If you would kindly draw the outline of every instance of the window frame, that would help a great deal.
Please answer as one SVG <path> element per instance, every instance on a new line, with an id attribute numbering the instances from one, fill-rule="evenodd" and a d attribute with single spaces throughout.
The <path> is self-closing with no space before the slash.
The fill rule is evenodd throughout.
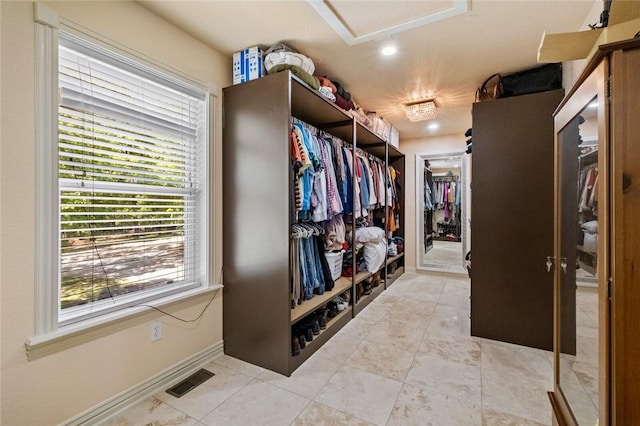
<path id="1" fill-rule="evenodd" d="M 213 247 L 212 237 L 213 227 L 213 185 L 214 107 L 217 90 L 214 85 L 201 82 L 183 73 L 113 41 L 89 32 L 84 28 L 58 17 L 56 11 L 35 2 L 34 18 L 36 25 L 36 161 L 37 253 L 35 325 L 35 336 L 27 341 L 27 349 L 50 340 L 59 340 L 60 336 L 74 333 L 107 323 L 124 319 L 150 309 L 139 305 L 163 306 L 216 290 L 222 286 L 213 283 L 212 277 Z M 177 286 L 167 291 L 154 292 L 136 297 L 136 301 L 96 315 L 81 317 L 68 321 L 61 321 L 59 216 L 60 212 L 58 174 L 58 49 L 60 31 L 119 55 L 149 71 L 164 75 L 204 92 L 205 121 L 200 143 L 201 163 L 201 189 L 197 194 L 199 251 L 196 255 L 201 266 L 197 273 L 200 282 L 196 285 Z"/>

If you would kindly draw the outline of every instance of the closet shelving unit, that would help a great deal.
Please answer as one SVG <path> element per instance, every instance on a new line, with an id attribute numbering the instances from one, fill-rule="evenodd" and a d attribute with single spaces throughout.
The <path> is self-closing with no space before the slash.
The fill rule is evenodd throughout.
<path id="1" fill-rule="evenodd" d="M 369 272 L 337 278 L 333 289 L 291 308 L 290 235 L 295 216 L 295 204 L 290 186 L 293 181 L 290 159 L 290 124 L 293 116 L 379 158 L 399 170 L 404 179 L 404 155 L 289 72 L 282 72 L 224 89 L 223 134 L 223 278 L 224 285 L 223 304 L 224 351 L 228 355 L 288 376 L 389 285 L 403 273 L 403 254 L 387 259 L 379 272 L 386 278 L 387 266 L 395 262 L 398 266 L 393 275 L 356 303 L 354 295 L 358 284 L 374 274 Z M 351 291 L 352 304 L 333 318 L 327 318 L 327 327 L 301 350 L 299 355 L 292 355 L 293 327 L 306 317 L 345 291 Z M 394 236 L 403 235 L 404 216 Z"/>
<path id="2" fill-rule="evenodd" d="M 386 165 L 394 167 L 400 174 L 395 178 L 400 181 L 400 186 L 403 187 L 404 171 L 404 155 L 393 146 L 385 142 L 360 123 L 356 123 L 356 146 L 367 153 L 383 160 Z M 396 280 L 404 271 L 403 265 L 404 253 L 400 253 L 395 256 L 388 256 L 385 262 L 378 272 L 362 272 L 357 274 L 354 278 L 354 291 L 356 286 L 379 272 L 382 280 L 380 285 L 371 289 L 371 294 L 367 295 L 362 294 L 354 305 L 356 315 L 370 303 Z M 403 236 L 402 230 L 405 218 L 401 217 L 399 229 L 393 232 L 393 236 Z M 391 276 L 387 276 L 387 267 L 395 262 L 399 266 Z M 384 214 L 384 227 L 386 231 L 388 227 L 387 224 L 390 206 L 387 206 Z M 391 233 L 387 231 L 388 238 Z"/>
<path id="3" fill-rule="evenodd" d="M 387 145 L 387 163 L 395 169 L 399 174 L 396 178 L 402 191 L 405 189 L 405 178 L 406 174 L 405 163 L 405 156 L 401 152 L 391 145 Z M 387 274 L 385 282 L 387 288 L 404 273 L 404 251 L 394 256 L 388 257 L 386 263 L 388 269 L 391 265 L 395 268 L 391 274 Z M 392 232 L 392 236 L 405 238 L 404 227 L 405 222 L 404 195 L 401 191 L 399 195 L 400 208 L 398 228 Z"/>

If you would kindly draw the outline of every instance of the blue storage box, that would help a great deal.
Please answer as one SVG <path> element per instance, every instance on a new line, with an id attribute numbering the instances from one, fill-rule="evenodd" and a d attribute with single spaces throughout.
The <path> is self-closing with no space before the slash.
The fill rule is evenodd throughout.
<path id="1" fill-rule="evenodd" d="M 263 77 L 265 75 L 263 63 L 263 54 L 262 49 L 256 46 L 242 50 L 233 54 L 233 84 L 237 84 Z"/>

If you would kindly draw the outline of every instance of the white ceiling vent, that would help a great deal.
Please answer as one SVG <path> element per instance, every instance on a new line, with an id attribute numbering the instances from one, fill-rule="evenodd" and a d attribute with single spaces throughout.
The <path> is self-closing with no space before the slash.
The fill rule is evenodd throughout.
<path id="1" fill-rule="evenodd" d="M 360 1 L 308 0 L 310 4 L 320 15 L 343 39 L 349 45 L 354 45 L 381 38 L 390 36 L 397 33 L 438 21 L 469 11 L 471 0 L 405 1 Z"/>

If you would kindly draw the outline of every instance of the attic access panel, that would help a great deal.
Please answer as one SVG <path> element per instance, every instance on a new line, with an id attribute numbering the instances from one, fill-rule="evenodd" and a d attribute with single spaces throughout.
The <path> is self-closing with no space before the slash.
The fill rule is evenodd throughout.
<path id="1" fill-rule="evenodd" d="M 446 19 L 450 17 L 465 13 L 470 9 L 470 0 L 445 0 L 424 2 L 408 1 L 383 2 L 377 1 L 360 1 L 356 2 L 328 0 L 308 0 L 310 4 L 316 11 L 348 45 L 355 45 Z"/>

